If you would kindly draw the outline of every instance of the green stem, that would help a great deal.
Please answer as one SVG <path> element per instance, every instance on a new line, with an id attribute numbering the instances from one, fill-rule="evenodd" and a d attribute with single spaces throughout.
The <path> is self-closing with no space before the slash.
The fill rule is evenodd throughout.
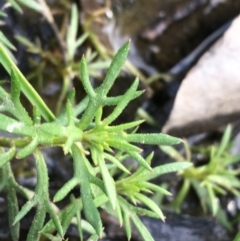
<path id="1" fill-rule="evenodd" d="M 15 64 L 8 55 L 5 50 L 1 43 L 0 44 L 0 62 L 4 67 L 9 74 L 9 76 L 11 72 L 11 68 L 15 69 L 20 81 L 21 81 L 21 90 L 22 90 L 24 94 L 31 103 L 38 108 L 41 114 L 47 121 L 51 121 L 55 120 L 55 116 L 54 115 L 42 99 L 34 89 L 29 83 L 23 75 Z"/>

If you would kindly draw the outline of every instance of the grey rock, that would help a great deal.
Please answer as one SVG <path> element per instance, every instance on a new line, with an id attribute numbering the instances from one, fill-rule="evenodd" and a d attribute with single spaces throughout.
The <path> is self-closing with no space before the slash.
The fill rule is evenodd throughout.
<path id="1" fill-rule="evenodd" d="M 183 81 L 175 99 L 174 105 L 169 118 L 164 126 L 163 131 L 171 134 L 180 136 L 185 135 L 190 135 L 207 131 L 214 130 L 223 125 L 236 120 L 240 119 L 240 107 L 239 103 L 240 99 L 240 45 L 239 41 L 240 27 L 240 16 L 233 21 L 233 22 L 222 38 L 202 56 L 196 65 L 192 68 Z"/>

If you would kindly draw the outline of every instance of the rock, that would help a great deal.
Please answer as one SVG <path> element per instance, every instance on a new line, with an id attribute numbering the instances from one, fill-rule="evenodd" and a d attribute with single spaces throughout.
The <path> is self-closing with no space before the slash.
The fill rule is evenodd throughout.
<path id="1" fill-rule="evenodd" d="M 177 94 L 171 114 L 162 131 L 173 135 L 182 136 L 190 135 L 202 132 L 214 130 L 223 125 L 236 120 L 240 118 L 240 94 L 240 45 L 238 40 L 240 32 L 240 17 L 237 17 L 221 39 L 203 55 L 196 65 L 192 68 L 183 81 Z"/>
<path id="2" fill-rule="evenodd" d="M 228 241 L 232 240 L 228 235 L 225 229 L 220 226 L 217 222 L 210 218 L 204 217 L 194 217 L 185 215 L 167 214 L 166 224 L 159 220 L 147 218 L 143 218 L 143 221 L 147 228 L 149 230 L 155 241 L 216 241 L 214 240 L 223 241 Z"/>
<path id="3" fill-rule="evenodd" d="M 119 37 L 131 38 L 134 46 L 135 53 L 138 53 L 138 59 L 141 58 L 145 61 L 145 69 L 142 63 L 140 66 L 133 56 L 130 59 L 137 67 L 142 68 L 148 73 L 152 74 L 147 65 L 159 71 L 167 71 L 197 47 L 204 39 L 221 26 L 238 15 L 240 10 L 240 1 L 224 0 L 145 0 L 132 1 L 128 0 L 119 0 L 117 1 L 112 1 L 112 8 L 114 13 L 115 25 L 112 32 L 109 35 L 109 40 L 113 46 L 119 43 L 119 39 L 115 39 L 117 31 Z"/>

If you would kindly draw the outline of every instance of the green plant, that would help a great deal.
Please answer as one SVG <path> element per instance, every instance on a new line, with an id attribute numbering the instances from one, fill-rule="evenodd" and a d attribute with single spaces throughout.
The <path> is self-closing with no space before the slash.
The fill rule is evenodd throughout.
<path id="1" fill-rule="evenodd" d="M 31 73 L 27 76 L 29 80 L 34 79 L 38 79 L 38 86 L 41 87 L 44 77 L 46 66 L 51 67 L 54 75 L 61 79 L 62 83 L 61 93 L 57 102 L 56 113 L 60 113 L 63 107 L 63 102 L 66 97 L 67 92 L 71 89 L 73 80 L 74 78 L 80 79 L 78 68 L 80 60 L 76 56 L 77 50 L 86 40 L 89 34 L 85 33 L 78 37 L 79 27 L 79 16 L 77 6 L 69 4 L 62 6 L 63 12 L 61 16 L 63 20 L 60 28 L 56 23 L 50 8 L 44 0 L 39 1 L 41 8 L 40 12 L 49 24 L 55 35 L 59 49 L 55 54 L 49 47 L 43 47 L 39 39 L 36 39 L 34 44 L 26 38 L 20 35 L 16 35 L 15 38 L 26 47 L 28 52 L 34 55 L 38 55 L 40 58 L 30 58 L 29 62 L 32 69 Z M 85 57 L 90 75 L 96 77 L 101 77 L 100 70 L 107 69 L 111 61 L 104 60 L 98 57 L 96 52 L 93 51 L 89 48 L 85 55 Z"/>
<path id="2" fill-rule="evenodd" d="M 231 154 L 230 149 L 232 145 L 231 138 L 231 126 L 228 126 L 226 129 L 219 145 L 213 145 L 209 147 L 204 147 L 196 148 L 191 151 L 190 147 L 185 140 L 184 144 L 186 156 L 181 155 L 177 150 L 172 147 L 162 146 L 159 148 L 174 159 L 180 162 L 185 161 L 192 162 L 192 151 L 203 154 L 208 158 L 208 162 L 206 164 L 198 166 L 193 166 L 185 170 L 178 172 L 179 176 L 183 179 L 182 184 L 179 191 L 171 205 L 173 207 L 178 211 L 180 211 L 181 206 L 190 189 L 193 188 L 198 197 L 205 214 L 210 209 L 213 215 L 218 215 L 219 220 L 229 229 L 231 224 L 227 221 L 223 211 L 218 200 L 218 195 L 225 195 L 229 192 L 236 196 L 240 197 L 240 182 L 238 178 L 240 171 L 240 169 L 236 169 L 232 168 L 235 163 L 239 162 L 240 158 L 240 155 L 235 155 Z"/>
<path id="3" fill-rule="evenodd" d="M 150 164 L 153 153 L 145 159 L 140 155 L 141 149 L 133 143 L 161 145 L 171 145 L 179 143 L 181 139 L 162 134 L 136 134 L 136 127 L 143 122 L 138 121 L 117 125 L 111 125 L 130 101 L 141 95 L 143 91 L 137 91 L 138 79 L 136 79 L 124 95 L 113 97 L 107 95 L 125 62 L 130 46 L 130 42 L 124 44 L 115 56 L 101 85 L 95 89 L 91 86 L 86 61 L 83 56 L 79 67 L 82 83 L 87 95 L 80 103 L 74 106 L 75 89 L 69 91 L 65 110 L 56 118 L 41 98 L 28 82 L 0 44 L 0 62 L 11 76 L 11 90 L 9 94 L 0 86 L 0 130 L 17 135 L 10 137 L 0 136 L 1 151 L 0 160 L 0 190 L 7 190 L 9 222 L 13 240 L 18 240 L 19 234 L 19 222 L 32 208 L 36 206 L 36 213 L 28 234 L 27 240 L 38 240 L 42 234 L 52 240 L 62 240 L 71 222 L 76 222 L 80 238 L 83 239 L 82 228 L 92 234 L 89 240 L 96 240 L 103 235 L 102 224 L 98 209 L 100 207 L 110 212 L 118 218 L 120 225 L 124 225 L 128 239 L 131 239 L 131 220 L 145 240 L 154 240 L 137 215 L 147 215 L 165 220 L 160 208 L 144 193 L 158 192 L 169 195 L 168 191 L 149 182 L 153 178 L 167 172 L 177 171 L 191 166 L 190 162 L 172 163 L 152 168 Z M 74 176 L 54 195 L 52 203 L 49 196 L 48 172 L 41 148 L 61 146 L 66 154 L 71 155 L 73 160 Z M 36 162 L 37 176 L 37 182 L 34 192 L 19 185 L 15 179 L 11 167 L 12 158 L 22 159 L 33 153 Z M 56 203 L 69 195 L 76 186 L 80 187 L 81 196 L 76 198 L 71 194 L 69 203 L 64 209 L 59 210 Z M 21 103 L 20 96 L 21 90 L 33 106 L 33 113 L 31 117 Z M 140 166 L 132 173 L 122 164 L 128 158 L 133 158 Z M 17 192 L 25 196 L 28 200 L 19 211 L 18 207 Z M 102 111 L 104 107 L 110 105 L 115 106 L 111 114 L 105 118 L 102 118 Z M 50 220 L 45 224 L 46 213 L 50 213 Z M 124 173 L 114 178 L 117 169 Z M 81 219 L 82 210 L 88 223 Z M 57 234 L 53 236 L 53 230 L 57 230 Z"/>

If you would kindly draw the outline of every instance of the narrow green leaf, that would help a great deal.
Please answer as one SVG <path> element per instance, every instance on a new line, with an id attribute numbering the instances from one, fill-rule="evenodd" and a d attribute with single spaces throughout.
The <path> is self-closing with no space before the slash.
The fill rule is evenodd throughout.
<path id="1" fill-rule="evenodd" d="M 83 235 L 81 223 L 81 213 L 80 212 L 76 212 L 77 224 L 78 233 L 80 238 L 80 241 L 83 241 Z"/>
<path id="2" fill-rule="evenodd" d="M 68 118 L 68 126 L 73 126 L 75 125 L 74 121 L 75 119 L 73 107 L 71 102 L 68 98 L 66 105 L 66 110 Z"/>
<path id="3" fill-rule="evenodd" d="M 117 105 L 121 100 L 123 97 L 123 95 L 119 95 L 121 96 L 107 97 L 102 100 L 102 105 L 105 106 Z M 132 96 L 131 99 L 132 100 L 133 100 L 137 98 L 141 95 L 142 95 L 143 91 L 135 91 Z"/>
<path id="4" fill-rule="evenodd" d="M 157 192 L 165 195 L 172 196 L 172 194 L 170 192 L 163 188 L 154 184 L 149 182 L 145 182 L 146 187 L 154 191 L 155 192 Z"/>
<path id="5" fill-rule="evenodd" d="M 131 217 L 132 220 L 135 225 L 136 226 L 144 241 L 154 241 L 153 237 L 151 235 L 144 224 L 142 222 L 139 217 L 136 214 L 132 214 Z"/>
<path id="6" fill-rule="evenodd" d="M 76 40 L 75 44 L 75 48 L 77 48 L 86 40 L 89 35 L 89 33 L 85 33 L 83 34 Z"/>
<path id="7" fill-rule="evenodd" d="M 139 152 L 142 150 L 136 146 L 132 145 L 124 140 L 115 138 L 113 139 L 112 137 L 110 140 L 110 138 L 105 141 L 107 142 L 109 146 L 113 147 L 122 151 L 131 152 Z"/>
<path id="8" fill-rule="evenodd" d="M 126 152 L 133 158 L 135 158 L 133 159 L 139 163 L 139 165 L 140 165 L 150 171 L 152 171 L 152 169 L 148 163 L 146 161 L 138 152 L 130 151 L 131 152 Z"/>
<path id="9" fill-rule="evenodd" d="M 7 17 L 7 14 L 2 11 L 0 11 L 0 16 L 3 17 Z"/>
<path id="10" fill-rule="evenodd" d="M 239 241 L 240 239 L 240 232 L 238 232 L 233 241 Z"/>
<path id="11" fill-rule="evenodd" d="M 58 215 L 60 220 L 62 224 L 63 232 L 65 234 L 76 212 L 80 212 L 80 211 L 82 208 L 82 203 L 79 199 L 74 201 L 73 201 L 71 197 L 71 203 L 61 210 Z M 41 231 L 41 233 L 45 233 L 54 231 L 55 230 L 55 226 L 53 222 L 53 220 L 49 220 L 46 224 Z"/>
<path id="12" fill-rule="evenodd" d="M 139 82 L 138 78 L 136 78 L 134 82 L 131 86 L 126 92 L 123 96 L 122 98 L 114 109 L 112 113 L 106 118 L 103 121 L 103 125 L 107 126 L 108 125 L 114 121 L 122 112 L 131 100 L 131 98 L 135 92 L 138 86 Z"/>
<path id="13" fill-rule="evenodd" d="M 104 184 L 107 194 L 108 197 L 113 209 L 115 210 L 116 209 L 117 201 L 117 195 L 115 185 L 115 183 L 112 177 L 109 172 L 105 163 L 104 159 L 100 157 L 99 160 L 99 165 L 101 172 L 104 183 Z"/>
<path id="14" fill-rule="evenodd" d="M 27 7 L 32 9 L 38 12 L 42 12 L 42 8 L 40 4 L 37 2 L 33 0 L 17 0 L 20 2 L 24 5 L 27 6 Z"/>
<path id="15" fill-rule="evenodd" d="M 21 149 L 17 152 L 16 158 L 20 159 L 24 158 L 33 153 L 36 148 L 37 148 L 38 144 L 39 144 L 38 139 L 36 136 L 35 138 L 33 138 L 31 142 L 27 145 Z"/>
<path id="16" fill-rule="evenodd" d="M 10 101 L 10 96 L 0 85 L 0 99 L 3 101 L 5 101 L 9 99 Z"/>
<path id="17" fill-rule="evenodd" d="M 15 39 L 19 42 L 24 45 L 30 50 L 32 51 L 30 52 L 34 52 L 32 50 L 36 49 L 35 53 L 38 53 L 39 51 L 33 43 L 26 38 L 20 35 L 15 35 Z"/>
<path id="18" fill-rule="evenodd" d="M 229 144 L 231 136 L 232 130 L 231 126 L 229 124 L 224 132 L 224 134 L 221 141 L 220 146 L 219 146 L 217 151 L 216 156 L 217 157 L 221 156 L 226 149 Z"/>
<path id="19" fill-rule="evenodd" d="M 212 188 L 210 184 L 207 183 L 206 185 L 208 192 L 209 196 L 210 204 L 212 211 L 213 215 L 216 215 L 218 208 L 218 204 L 217 197 L 216 197 Z"/>
<path id="20" fill-rule="evenodd" d="M 98 241 L 99 240 L 99 236 L 97 234 L 93 234 L 86 240 L 89 241 Z"/>
<path id="21" fill-rule="evenodd" d="M 137 120 L 139 121 L 134 121 L 129 123 L 117 125 L 118 126 L 106 126 L 105 129 L 109 131 L 115 131 L 117 132 L 122 131 L 133 128 L 137 126 L 138 126 L 144 122 L 144 120 Z"/>
<path id="22" fill-rule="evenodd" d="M 117 216 L 120 226 L 121 228 L 123 224 L 123 217 L 121 207 L 120 207 L 118 199 L 117 198 L 117 203 L 116 210 Z"/>
<path id="23" fill-rule="evenodd" d="M 131 230 L 132 230 L 130 222 L 130 217 L 129 212 L 125 211 L 123 213 L 123 220 L 126 233 L 128 240 L 132 239 L 131 238 Z"/>
<path id="24" fill-rule="evenodd" d="M 166 218 L 163 214 L 161 210 L 156 203 L 149 198 L 144 195 L 140 193 L 134 193 L 135 198 L 142 202 L 144 204 L 150 209 L 154 211 L 163 222 L 165 222 L 165 218 Z"/>
<path id="25" fill-rule="evenodd" d="M 219 175 L 215 174 L 217 175 L 211 174 L 213 175 L 210 175 L 205 179 L 211 182 L 216 183 L 228 189 L 229 191 L 234 187 L 240 188 L 240 181 L 236 178 L 235 178 L 232 176 L 227 176 Z"/>
<path id="26" fill-rule="evenodd" d="M 84 57 L 85 56 L 83 56 L 80 63 L 80 73 L 83 86 L 86 92 L 90 99 L 94 99 L 96 96 L 96 94 L 91 84 L 89 77 L 86 61 Z"/>
<path id="27" fill-rule="evenodd" d="M 20 211 L 16 216 L 14 220 L 13 225 L 14 225 L 22 219 L 32 208 L 33 207 L 37 204 L 37 198 L 33 198 L 33 199 L 25 203 L 22 207 Z"/>
<path id="28" fill-rule="evenodd" d="M 173 137 L 166 134 L 160 134 L 162 133 L 156 134 L 141 134 L 137 133 L 139 134 L 130 134 L 126 136 L 127 141 L 137 143 L 155 145 L 173 145 L 178 144 L 183 141 L 179 138 Z"/>
<path id="29" fill-rule="evenodd" d="M 55 195 L 53 199 L 53 202 L 57 202 L 60 201 L 67 196 L 67 195 L 75 186 L 79 184 L 79 180 L 78 182 L 77 178 L 73 177 L 73 178 L 69 180 L 66 184 L 63 184 L 65 185 L 61 187 Z"/>
<path id="30" fill-rule="evenodd" d="M 13 67 L 11 70 L 11 71 L 11 98 L 14 104 L 18 102 L 20 102 L 20 93 L 21 89 L 19 80 L 18 79 L 18 75 L 17 77 L 16 72 Z"/>
<path id="31" fill-rule="evenodd" d="M 76 4 L 73 4 L 71 10 L 71 18 L 69 26 L 67 30 L 66 43 L 67 43 L 68 55 L 68 61 L 72 60 L 73 59 L 76 48 L 76 43 L 75 43 L 77 35 L 79 19 L 78 18 L 78 12 Z"/>
<path id="32" fill-rule="evenodd" d="M 123 165 L 122 165 L 120 161 L 113 156 L 106 153 L 104 153 L 104 157 L 115 165 L 124 172 L 128 174 L 131 174 L 129 170 Z"/>
<path id="33" fill-rule="evenodd" d="M 15 67 L 12 67 L 11 72 L 11 98 L 19 115 L 17 116 L 20 121 L 23 121 L 28 124 L 32 124 L 32 121 L 27 112 L 21 104 L 20 101 L 20 96 L 21 86 L 19 76 L 14 68 Z"/>
<path id="34" fill-rule="evenodd" d="M 18 202 L 17 198 L 16 191 L 10 184 L 7 189 L 7 194 L 8 212 L 8 217 L 9 225 L 11 233 L 12 239 L 15 241 L 19 240 L 20 230 L 20 225 L 21 224 L 17 223 L 14 225 L 11 224 L 14 222 L 15 217 L 19 211 L 18 208 Z"/>
<path id="35" fill-rule="evenodd" d="M 153 172 L 151 173 L 147 173 L 143 175 L 144 180 L 150 180 L 156 178 L 156 177 L 166 173 L 179 171 L 185 169 L 186 169 L 192 166 L 192 163 L 188 162 L 178 162 L 176 163 L 172 163 L 166 164 L 153 168 Z"/>
<path id="36" fill-rule="evenodd" d="M 15 46 L 11 43 L 3 33 L 4 32 L 0 31 L 0 42 L 1 42 L 10 49 L 16 51 L 16 50 Z"/>
<path id="37" fill-rule="evenodd" d="M 37 182 L 35 190 L 35 192 L 38 196 L 38 199 L 40 196 L 41 199 L 46 201 L 47 199 L 49 202 L 49 179 L 47 166 L 42 153 L 37 149 L 36 149 L 33 154 L 34 154 L 36 164 L 37 174 Z M 41 204 L 41 203 L 42 202 L 38 203 Z"/>
<path id="38" fill-rule="evenodd" d="M 17 4 L 15 0 L 8 0 L 8 1 L 12 6 L 15 10 L 22 14 L 23 13 L 21 7 Z"/>
<path id="39" fill-rule="evenodd" d="M 207 190 L 204 186 L 202 186 L 198 180 L 193 180 L 195 179 L 191 180 L 192 187 L 193 187 L 199 199 L 204 212 L 205 213 L 207 213 L 208 203 L 208 198 L 209 200 Z M 190 189 L 186 190 L 188 192 L 189 190 Z"/>
<path id="40" fill-rule="evenodd" d="M 184 161 L 185 158 L 173 147 L 171 146 L 159 146 L 160 149 L 165 153 L 171 157 L 175 160 L 180 161 Z M 189 159 L 188 161 L 190 161 Z"/>
<path id="41" fill-rule="evenodd" d="M 53 220 L 54 224 L 59 235 L 63 238 L 64 234 L 63 235 L 63 230 L 61 225 L 60 220 L 58 216 L 53 209 L 53 208 L 50 202 L 48 202 L 46 206 L 47 210 L 50 215 L 52 220 Z"/>
<path id="42" fill-rule="evenodd" d="M 27 237 L 27 241 L 39 241 L 41 235 L 42 234 L 38 231 L 41 230 L 44 224 L 46 213 L 45 206 L 43 205 L 38 205 L 37 208 L 36 213 L 33 220 L 28 233 Z"/>
<path id="43" fill-rule="evenodd" d="M 101 96 L 106 96 L 108 92 L 111 88 L 113 84 L 120 72 L 123 67 L 127 57 L 130 47 L 130 41 L 129 41 L 123 45 L 118 51 L 115 55 L 110 66 L 101 86 L 100 86 L 98 90 L 98 94 Z"/>
<path id="44" fill-rule="evenodd" d="M 93 201 L 92 197 L 90 193 L 90 187 L 88 183 L 84 182 L 82 182 L 81 185 L 81 195 L 83 206 L 83 211 L 87 220 L 94 228 L 99 237 L 102 233 L 102 224 L 101 220 L 100 215 Z"/>
<path id="45" fill-rule="evenodd" d="M 20 84 L 23 92 L 29 101 L 38 108 L 43 117 L 48 121 L 52 121 L 56 118 L 55 117 L 48 107 L 46 105 L 42 99 L 39 95 L 29 83 L 23 75 L 9 56 L 6 52 L 4 48 L 0 42 L 0 62 L 4 67 L 9 74 L 11 73 L 11 68 L 14 68 L 16 71 L 16 75 L 18 75 L 18 79 L 20 80 Z"/>
<path id="46" fill-rule="evenodd" d="M 15 147 L 12 147 L 12 148 L 8 150 L 9 151 L 2 153 L 4 154 L 0 154 L 0 168 L 2 168 L 4 164 L 5 165 L 7 162 L 11 161 L 14 156 L 16 152 L 16 151 Z"/>

